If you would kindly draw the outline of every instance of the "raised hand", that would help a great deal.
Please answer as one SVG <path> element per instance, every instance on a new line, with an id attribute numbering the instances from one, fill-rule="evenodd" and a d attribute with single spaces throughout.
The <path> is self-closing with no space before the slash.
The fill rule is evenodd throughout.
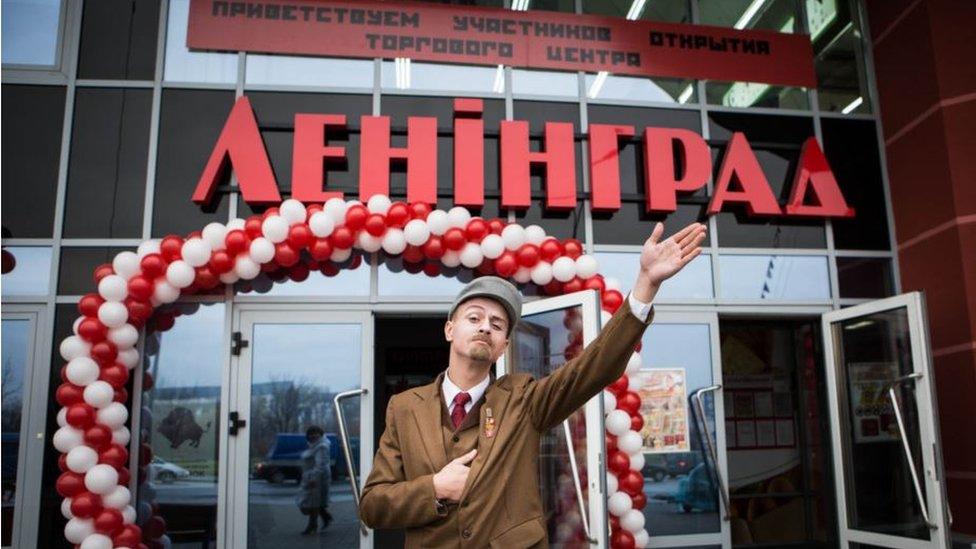
<path id="1" fill-rule="evenodd" d="M 706 225 L 693 222 L 665 240 L 661 240 L 664 229 L 663 224 L 658 222 L 643 246 L 640 259 L 640 270 L 634 289 L 635 297 L 645 302 L 650 302 L 660 285 L 678 272 L 701 252 L 701 246 L 706 234 Z"/>
<path id="2" fill-rule="evenodd" d="M 475 457 L 477 453 L 477 448 L 453 460 L 446 465 L 439 472 L 434 475 L 433 480 L 436 499 L 446 499 L 452 501 L 459 501 L 465 486 L 470 469 L 469 465 Z"/>

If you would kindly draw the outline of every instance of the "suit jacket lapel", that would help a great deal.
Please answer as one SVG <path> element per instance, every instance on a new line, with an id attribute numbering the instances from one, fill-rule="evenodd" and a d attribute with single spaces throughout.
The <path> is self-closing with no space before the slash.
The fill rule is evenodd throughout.
<path id="1" fill-rule="evenodd" d="M 415 389 L 414 392 L 420 399 L 413 408 L 414 415 L 418 428 L 419 437 L 423 443 L 426 452 L 433 472 L 439 472 L 448 462 L 441 430 L 442 403 L 439 389 L 443 373 L 431 384 Z M 430 435 L 436 431 L 436 435 Z"/>
<path id="2" fill-rule="evenodd" d="M 501 437 L 505 425 L 503 419 L 511 394 L 510 390 L 504 386 L 500 379 L 490 384 L 485 394 L 485 401 L 480 411 L 478 453 L 471 465 L 467 481 L 463 492 L 460 501 L 465 500 L 490 456 L 495 440 Z M 487 437 L 485 433 L 485 417 L 489 409 L 495 419 L 495 431 L 492 437 Z"/>

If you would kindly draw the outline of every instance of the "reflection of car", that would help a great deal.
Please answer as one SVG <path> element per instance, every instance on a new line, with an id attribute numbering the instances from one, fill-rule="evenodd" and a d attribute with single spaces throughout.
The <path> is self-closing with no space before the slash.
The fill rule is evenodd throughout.
<path id="1" fill-rule="evenodd" d="M 150 464 L 151 475 L 154 480 L 161 483 L 170 483 L 176 480 L 189 477 L 190 471 L 170 462 L 164 460 L 155 456 Z"/>
<path id="2" fill-rule="evenodd" d="M 701 462 L 701 457 L 699 453 L 695 452 L 682 452 L 676 453 L 666 454 L 667 470 L 668 475 L 675 477 L 689 473 L 693 468 Z"/>
<path id="3" fill-rule="evenodd" d="M 713 511 L 717 510 L 716 493 L 710 475 L 704 463 L 698 463 L 687 476 L 678 480 L 678 488 L 673 497 L 673 501 L 679 505 L 683 511 L 688 512 L 697 509 L 703 511 Z"/>
<path id="4" fill-rule="evenodd" d="M 280 483 L 289 480 L 299 482 L 302 474 L 301 463 L 301 453 L 309 447 L 304 434 L 296 433 L 278 433 L 274 442 L 263 460 L 256 465 L 254 474 L 256 478 L 264 479 L 272 483 Z M 345 461 L 340 442 L 337 435 L 332 433 L 325 433 L 330 443 L 330 456 L 332 479 L 347 476 Z M 354 464 L 357 470 L 359 465 L 359 437 L 350 437 L 351 452 L 353 456 Z"/>
<path id="5" fill-rule="evenodd" d="M 660 482 L 664 480 L 668 474 L 667 463 L 665 456 L 667 454 L 645 454 L 645 465 L 641 471 L 642 476 L 647 479 L 652 479 L 655 481 Z"/>

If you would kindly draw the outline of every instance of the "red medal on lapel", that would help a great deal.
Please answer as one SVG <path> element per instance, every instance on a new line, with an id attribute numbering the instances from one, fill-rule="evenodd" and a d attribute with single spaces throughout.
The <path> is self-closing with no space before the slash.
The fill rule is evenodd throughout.
<path id="1" fill-rule="evenodd" d="M 491 408 L 486 408 L 485 414 L 484 427 L 484 433 L 486 438 L 492 438 L 495 434 L 495 418 L 493 417 Z"/>

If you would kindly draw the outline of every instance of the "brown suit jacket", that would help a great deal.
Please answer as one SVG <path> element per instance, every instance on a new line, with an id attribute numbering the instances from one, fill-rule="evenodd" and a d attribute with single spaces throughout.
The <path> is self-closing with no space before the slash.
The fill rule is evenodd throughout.
<path id="1" fill-rule="evenodd" d="M 645 323 L 631 313 L 627 299 L 593 342 L 578 356 L 539 381 L 528 374 L 513 373 L 496 379 L 485 392 L 478 429 L 469 429 L 472 445 L 479 448 L 458 505 L 438 510 L 432 479 L 450 460 L 441 432 L 443 404 L 438 381 L 394 396 L 388 404 L 385 430 L 381 438 L 372 469 L 363 490 L 360 508 L 361 520 L 371 528 L 406 528 L 406 547 L 548 547 L 548 543 L 538 483 L 538 459 L 541 434 L 557 425 L 624 373 L 630 355 L 655 314 L 652 308 Z M 486 410 L 490 408 L 495 418 L 496 431 L 493 437 L 487 437 L 484 430 Z"/>

